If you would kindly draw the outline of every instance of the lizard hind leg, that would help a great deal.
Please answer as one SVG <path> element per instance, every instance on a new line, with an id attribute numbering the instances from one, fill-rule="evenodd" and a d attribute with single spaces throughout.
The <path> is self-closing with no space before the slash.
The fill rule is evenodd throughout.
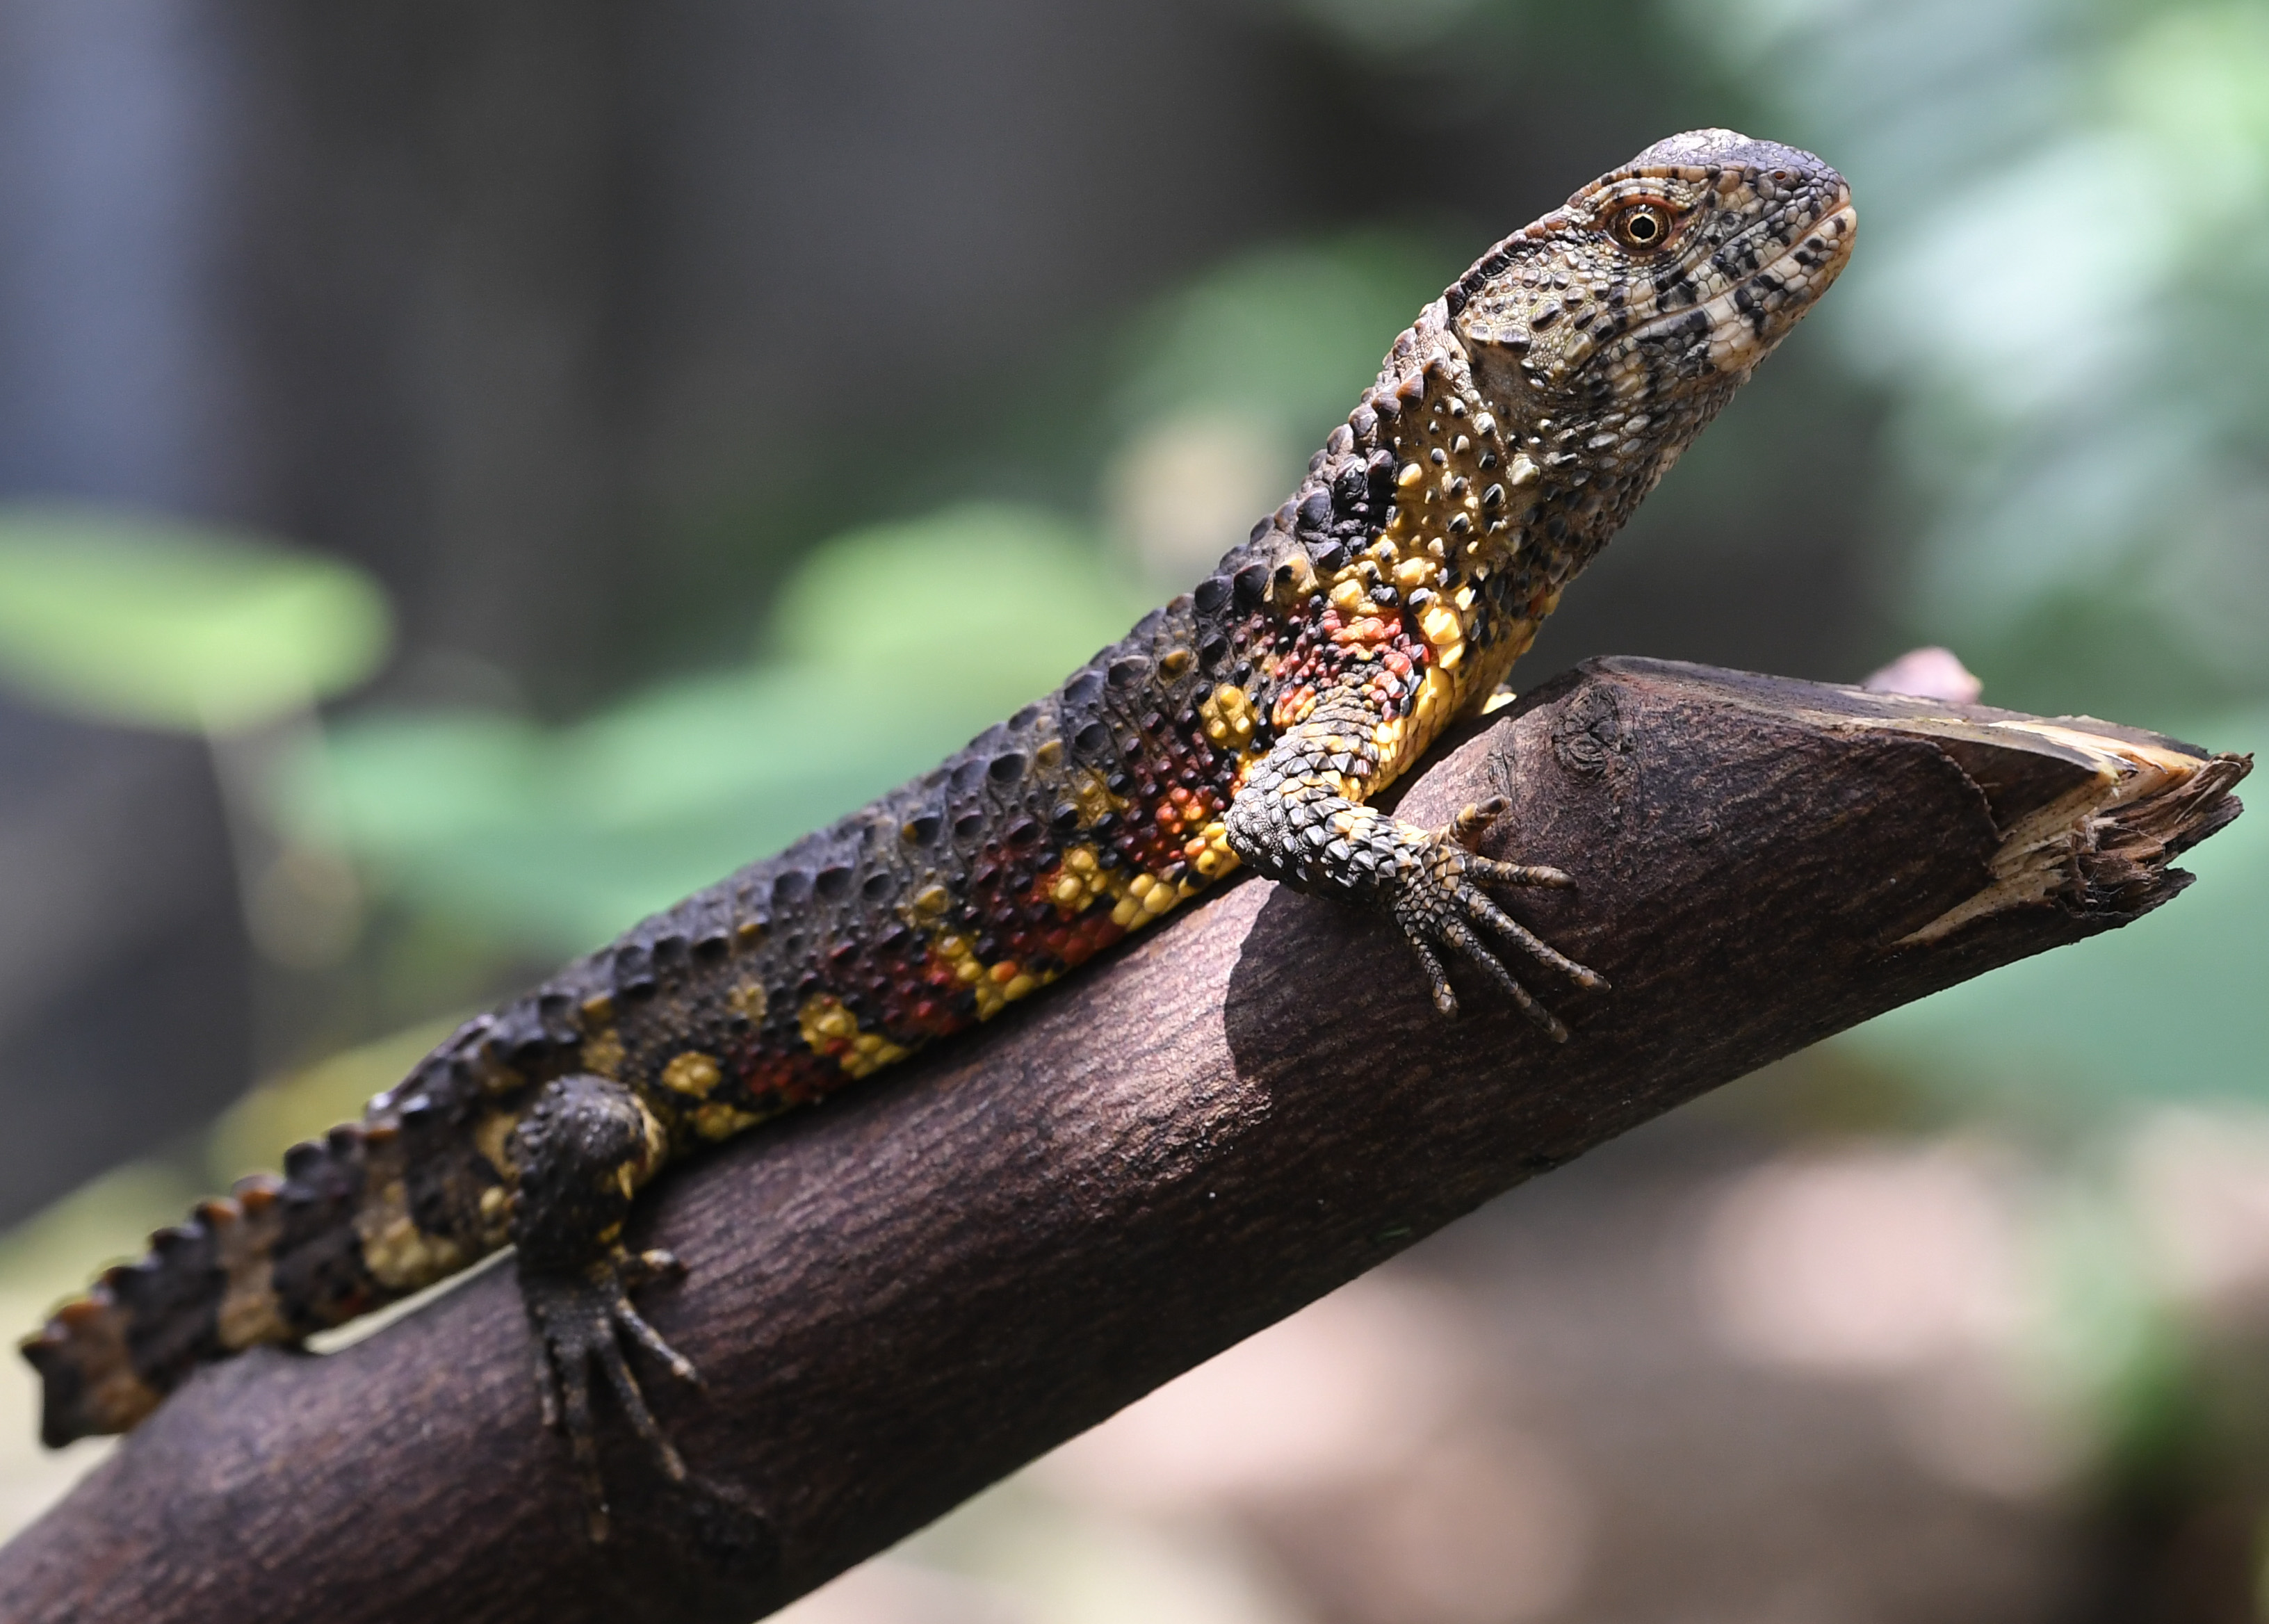
<path id="1" fill-rule="evenodd" d="M 587 1502 L 592 1539 L 604 1540 L 610 1518 L 598 1461 L 591 1377 L 595 1369 L 667 1480 L 682 1485 L 688 1478 L 683 1461 L 652 1414 L 625 1355 L 625 1339 L 645 1351 L 680 1379 L 698 1385 L 698 1373 L 638 1312 L 628 1294 L 647 1281 L 683 1277 L 683 1266 L 666 1251 L 629 1252 L 620 1240 L 633 1197 L 664 1155 L 661 1129 L 630 1089 L 605 1078 L 579 1074 L 549 1082 L 514 1133 L 513 1152 L 520 1174 L 513 1222 L 520 1287 L 533 1332 L 536 1371 L 545 1426 L 565 1432 Z"/>

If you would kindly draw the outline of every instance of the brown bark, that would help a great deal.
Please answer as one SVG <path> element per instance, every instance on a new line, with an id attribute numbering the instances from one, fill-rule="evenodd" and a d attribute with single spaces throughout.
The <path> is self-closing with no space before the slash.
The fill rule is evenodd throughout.
<path id="1" fill-rule="evenodd" d="M 2168 858 L 2234 817 L 2245 762 L 2090 720 L 2059 722 L 1652 661 L 1582 667 L 1446 753 L 1403 801 L 1424 823 L 1497 793 L 1512 801 L 1488 849 L 1567 868 L 1578 888 L 1514 898 L 1533 926 L 1615 984 L 1591 998 L 1533 977 L 1576 1030 L 1557 1048 L 1468 977 L 1465 1020 L 1440 1022 L 1411 955 L 1385 923 L 1255 882 L 1238 886 L 987 1029 L 666 1179 L 633 1240 L 669 1245 L 691 1266 L 686 1284 L 647 1292 L 649 1316 L 707 1375 L 706 1395 L 647 1378 L 660 1416 L 720 1495 L 662 1493 L 611 1415 L 615 1539 L 589 1546 L 561 1444 L 538 1428 L 526 1335 L 508 1272 L 492 1270 L 366 1340 L 321 1359 L 256 1352 L 192 1381 L 47 1517 L 0 1553 L 0 1608 L 13 1620 L 745 1620 L 810 1588 L 1169 1378 L 1516 1184 L 1715 1085 L 1898 1004 L 2016 958 L 2126 922 L 2181 889 Z"/>

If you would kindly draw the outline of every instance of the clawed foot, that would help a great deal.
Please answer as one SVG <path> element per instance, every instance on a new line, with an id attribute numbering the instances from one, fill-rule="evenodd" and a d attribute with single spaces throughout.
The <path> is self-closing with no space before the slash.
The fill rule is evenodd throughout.
<path id="1" fill-rule="evenodd" d="M 687 1481 L 685 1465 L 653 1416 L 624 1353 L 625 1336 L 661 1362 L 674 1377 L 698 1388 L 702 1384 L 696 1369 L 643 1319 L 629 1299 L 630 1289 L 652 1281 L 682 1279 L 684 1266 L 667 1251 L 652 1251 L 640 1254 L 619 1253 L 573 1277 L 521 1272 L 522 1296 L 534 1325 L 536 1373 L 544 1425 L 565 1434 L 586 1497 L 591 1537 L 596 1542 L 608 1538 L 609 1510 L 600 1474 L 591 1404 L 591 1366 L 597 1365 L 629 1421 L 647 1444 L 661 1472 L 675 1484 Z"/>
<path id="2" fill-rule="evenodd" d="M 1607 979 L 1558 952 L 1504 912 L 1482 888 L 1499 886 L 1569 888 L 1575 882 L 1556 868 L 1510 864 L 1482 856 L 1470 849 L 1471 844 L 1507 807 L 1502 797 L 1463 809 L 1426 849 L 1420 869 L 1409 877 L 1393 904 L 1393 912 L 1416 951 L 1431 983 L 1434 1003 L 1444 1016 L 1455 1016 L 1459 1004 L 1442 958 L 1445 948 L 1484 971 L 1557 1043 L 1567 1040 L 1569 1030 L 1505 967 L 1480 933 L 1484 928 L 1587 990 L 1608 991 Z"/>

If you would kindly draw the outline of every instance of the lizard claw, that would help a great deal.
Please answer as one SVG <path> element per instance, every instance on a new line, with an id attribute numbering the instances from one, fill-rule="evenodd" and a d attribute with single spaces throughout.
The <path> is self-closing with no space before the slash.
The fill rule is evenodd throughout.
<path id="1" fill-rule="evenodd" d="M 628 1299 L 627 1288 L 655 1279 L 683 1276 L 684 1267 L 666 1251 L 607 1259 L 580 1276 L 565 1277 L 522 1271 L 522 1290 L 535 1333 L 535 1355 L 543 1418 L 547 1428 L 565 1432 L 585 1498 L 591 1539 L 597 1543 L 608 1538 L 610 1511 L 599 1468 L 591 1400 L 593 1367 L 603 1377 L 622 1411 L 667 1480 L 682 1485 L 689 1477 L 684 1461 L 653 1415 L 624 1351 L 625 1338 L 653 1355 L 676 1377 L 698 1388 L 702 1385 L 698 1370 L 646 1321 Z"/>
<path id="2" fill-rule="evenodd" d="M 651 1249 L 639 1253 L 623 1255 L 617 1264 L 619 1281 L 625 1290 L 656 1282 L 676 1282 L 687 1278 L 688 1267 L 673 1253 L 664 1249 Z"/>
<path id="3" fill-rule="evenodd" d="M 1504 964 L 1482 933 L 1483 929 L 1586 990 L 1604 993 L 1610 985 L 1604 977 L 1560 953 L 1504 912 L 1483 886 L 1572 887 L 1572 878 L 1556 868 L 1505 863 L 1474 853 L 1469 845 L 1506 807 L 1501 797 L 1462 810 L 1441 834 L 1434 838 L 1393 903 L 1393 913 L 1415 949 L 1430 981 L 1434 1004 L 1445 1017 L 1454 1017 L 1459 1006 L 1441 952 L 1445 948 L 1487 973 L 1556 1042 L 1566 1042 L 1570 1030 Z"/>

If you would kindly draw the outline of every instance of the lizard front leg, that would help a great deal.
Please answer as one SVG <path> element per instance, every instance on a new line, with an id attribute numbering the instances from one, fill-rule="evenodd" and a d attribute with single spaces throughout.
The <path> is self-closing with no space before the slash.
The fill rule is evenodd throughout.
<path id="1" fill-rule="evenodd" d="M 1555 1041 L 1565 1041 L 1569 1030 L 1499 959 L 1483 932 L 1506 941 L 1586 989 L 1606 990 L 1606 979 L 1559 953 L 1502 911 L 1485 887 L 1567 887 L 1573 882 L 1558 869 L 1504 863 L 1473 853 L 1468 843 L 1504 808 L 1502 801 L 1467 808 L 1443 830 L 1432 830 L 1386 816 L 1362 801 L 1380 774 L 1375 738 L 1382 719 L 1373 687 L 1359 673 L 1323 694 L 1307 717 L 1287 731 L 1248 777 L 1224 816 L 1228 843 L 1241 861 L 1297 890 L 1386 911 L 1405 932 L 1428 976 L 1436 1008 L 1447 1017 L 1459 1007 L 1443 961 L 1446 952 L 1483 969 Z"/>
<path id="2" fill-rule="evenodd" d="M 637 1190 L 664 1157 L 663 1130 L 629 1088 L 602 1077 L 577 1074 L 548 1083 L 514 1131 L 512 1149 L 520 1177 L 512 1226 L 521 1290 L 534 1331 L 536 1372 L 545 1426 L 565 1432 L 587 1500 L 593 1539 L 607 1538 L 608 1510 L 598 1467 L 591 1403 L 591 1367 L 603 1374 L 623 1410 L 669 1480 L 685 1482 L 685 1466 L 648 1409 L 622 1346 L 626 1336 L 683 1380 L 698 1383 L 697 1372 L 636 1311 L 628 1292 L 648 1281 L 681 1276 L 684 1267 L 667 1251 L 630 1253 L 620 1238 Z"/>

